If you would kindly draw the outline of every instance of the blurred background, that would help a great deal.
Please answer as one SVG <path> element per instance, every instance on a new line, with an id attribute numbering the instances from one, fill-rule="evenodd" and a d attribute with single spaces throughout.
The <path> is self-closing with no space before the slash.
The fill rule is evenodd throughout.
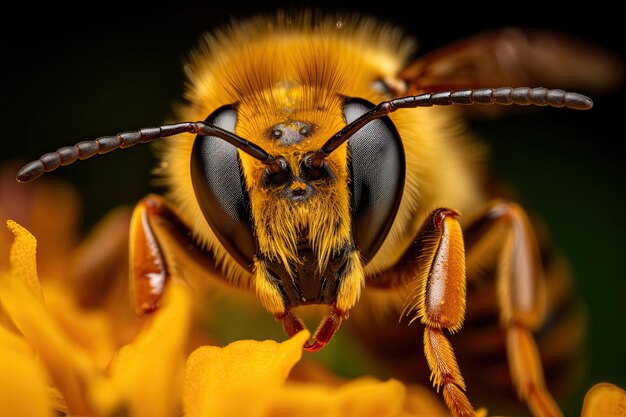
<path id="1" fill-rule="evenodd" d="M 68 10 L 58 7 L 47 9 L 19 5 L 16 13 L 4 13 L 2 18 L 3 58 L 0 165 L 28 161 L 54 149 L 107 134 L 159 124 L 172 115 L 173 105 L 181 99 L 184 86 L 182 63 L 203 33 L 236 18 L 244 18 L 261 11 L 272 11 L 279 7 L 292 8 L 294 3 L 265 1 L 263 5 L 234 1 L 215 3 L 193 1 L 182 4 L 152 3 L 139 7 L 109 3 L 90 4 L 89 12 L 78 9 Z M 590 367 L 586 382 L 571 409 L 580 406 L 582 395 L 594 382 L 609 381 L 626 388 L 626 269 L 624 258 L 626 195 L 624 191 L 622 154 L 615 145 L 624 139 L 623 120 L 623 89 L 593 96 L 595 108 L 585 113 L 548 108 L 470 124 L 491 149 L 489 163 L 499 176 L 517 187 L 521 203 L 532 213 L 540 213 L 550 228 L 554 239 L 571 261 L 577 286 L 588 307 L 590 323 Z M 487 29 L 508 26 L 549 28 L 578 36 L 624 56 L 624 46 L 619 33 L 618 13 L 598 2 L 574 10 L 547 12 L 539 2 L 521 2 L 484 10 L 446 3 L 416 5 L 418 12 L 409 12 L 393 2 L 368 7 L 355 3 L 314 2 L 306 5 L 328 10 L 358 11 L 397 24 L 418 39 L 420 54 Z M 59 169 L 54 175 L 74 183 L 83 199 L 81 227 L 86 231 L 114 206 L 133 204 L 148 192 L 163 191 L 151 183 L 151 169 L 157 164 L 148 146 L 139 146 Z"/>

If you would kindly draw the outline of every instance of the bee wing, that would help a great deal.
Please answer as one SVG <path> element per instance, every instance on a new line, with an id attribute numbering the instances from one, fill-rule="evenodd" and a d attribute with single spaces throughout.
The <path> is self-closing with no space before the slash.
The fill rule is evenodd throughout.
<path id="1" fill-rule="evenodd" d="M 537 86 L 570 90 L 576 90 L 587 93 L 606 93 L 620 87 L 624 72 L 624 64 L 618 55 L 598 45 L 561 33 L 537 29 L 504 28 L 485 32 L 426 54 L 412 62 L 399 74 L 399 78 L 406 83 L 409 94 L 471 88 Z"/>

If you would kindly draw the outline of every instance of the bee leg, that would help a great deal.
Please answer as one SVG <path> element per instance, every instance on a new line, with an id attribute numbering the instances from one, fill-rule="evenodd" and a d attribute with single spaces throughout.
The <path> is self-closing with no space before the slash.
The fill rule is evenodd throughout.
<path id="1" fill-rule="evenodd" d="M 172 272 L 177 264 L 184 264 L 186 270 L 202 274 L 210 273 L 215 271 L 214 260 L 208 253 L 200 248 L 196 243 L 189 227 L 181 220 L 172 207 L 163 197 L 151 194 L 140 201 L 135 208 L 131 219 L 130 228 L 130 291 L 137 311 L 141 314 L 150 312 L 156 309 Z M 221 276 L 217 272 L 212 276 Z"/>
<path id="2" fill-rule="evenodd" d="M 451 345 L 444 333 L 443 328 L 453 332 L 460 330 L 464 318 L 466 290 L 465 283 L 465 259 L 463 238 L 460 225 L 455 218 L 459 213 L 449 209 L 436 209 L 426 220 L 414 243 L 403 256 L 404 271 L 405 275 L 409 264 L 411 284 L 416 284 L 407 301 L 405 312 L 413 311 L 417 314 L 410 322 L 419 319 L 424 325 L 424 350 L 433 383 L 437 390 L 443 387 L 443 397 L 453 416 L 474 416 L 475 412 L 465 393 L 465 384 Z"/>
<path id="3" fill-rule="evenodd" d="M 500 321 L 506 332 L 507 353 L 513 382 L 521 399 L 525 401 L 533 415 L 537 417 L 553 417 L 562 416 L 560 409 L 546 388 L 538 349 L 532 331 L 540 326 L 543 321 L 545 313 L 545 284 L 538 247 L 532 227 L 523 209 L 514 203 L 502 200 L 496 200 L 488 205 L 464 230 L 468 259 L 468 268 L 474 262 L 479 263 L 481 257 L 488 256 L 486 250 L 479 246 L 488 241 L 495 243 L 499 257 L 496 280 L 496 289 L 500 312 Z"/>

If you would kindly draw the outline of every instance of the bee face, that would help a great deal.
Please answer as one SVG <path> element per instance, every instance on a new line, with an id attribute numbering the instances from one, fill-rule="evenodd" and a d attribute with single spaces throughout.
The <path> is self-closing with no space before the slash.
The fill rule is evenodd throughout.
<path id="1" fill-rule="evenodd" d="M 220 108 L 207 118 L 207 122 L 243 136 L 280 158 L 284 169 L 279 175 L 273 174 L 259 161 L 212 137 L 197 136 L 192 152 L 191 169 L 194 191 L 207 221 L 220 241 L 241 266 L 258 275 L 257 280 L 270 282 L 287 306 L 296 306 L 302 304 L 335 304 L 343 277 L 348 271 L 352 274 L 371 258 L 381 244 L 392 223 L 401 197 L 404 174 L 404 157 L 399 136 L 390 120 L 378 120 L 358 134 L 353 145 L 345 146 L 328 157 L 320 168 L 314 169 L 305 164 L 305 156 L 317 151 L 332 134 L 374 106 L 364 100 L 348 99 L 338 96 L 322 107 L 309 100 L 314 96 L 309 87 L 283 89 L 279 86 L 272 91 L 237 104 Z M 362 272 L 357 272 L 357 280 L 362 282 Z"/>
<path id="2" fill-rule="evenodd" d="M 256 139 L 273 154 L 283 157 L 287 168 L 285 173 L 271 177 L 263 165 L 250 158 L 242 157 L 242 170 L 250 200 L 251 215 L 254 220 L 254 233 L 258 246 L 254 261 L 256 271 L 268 271 L 256 274 L 259 280 L 271 280 L 277 287 L 283 300 L 289 305 L 316 303 L 333 304 L 336 298 L 337 282 L 341 277 L 341 265 L 345 263 L 348 248 L 353 246 L 350 230 L 350 211 L 346 149 L 330 158 L 323 168 L 318 170 L 309 170 L 303 162 L 304 156 L 317 150 L 330 135 L 344 124 L 341 115 L 340 100 L 335 100 L 322 108 L 308 99 L 312 89 L 305 86 L 296 93 L 293 88 L 287 91 L 277 88 L 273 95 L 279 99 L 267 106 L 274 114 L 263 113 L 254 118 L 249 109 L 241 109 L 252 117 L 241 118 L 241 131 L 252 131 L 255 125 Z M 334 277 L 322 284 L 324 276 Z"/>

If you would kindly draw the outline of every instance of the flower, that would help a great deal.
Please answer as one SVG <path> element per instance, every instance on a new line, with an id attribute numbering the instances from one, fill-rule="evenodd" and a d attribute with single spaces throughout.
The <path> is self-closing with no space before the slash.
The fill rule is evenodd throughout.
<path id="1" fill-rule="evenodd" d="M 306 330 L 286 341 L 237 341 L 225 347 L 205 346 L 198 348 L 187 358 L 186 349 L 191 320 L 191 295 L 188 287 L 181 281 L 174 278 L 165 293 L 161 308 L 147 320 L 132 341 L 112 354 L 109 365 L 103 368 L 100 359 L 71 338 L 48 309 L 36 269 L 36 240 L 26 229 L 13 221 L 7 221 L 8 227 L 15 236 L 10 255 L 10 270 L 0 273 L 0 298 L 5 319 L 0 327 L 0 379 L 7 388 L 0 392 L 0 407 L 11 415 L 52 416 L 57 411 L 64 411 L 70 415 L 93 416 L 127 415 L 139 417 L 178 416 L 182 410 L 186 416 L 407 416 L 416 416 L 416 397 L 432 395 L 408 387 L 396 380 L 380 381 L 371 377 L 358 378 L 337 387 L 319 382 L 289 382 L 288 376 L 292 368 L 301 358 L 303 346 L 310 336 Z M 448 415 L 438 403 L 427 400 L 423 404 L 437 404 L 427 411 L 428 415 Z M 74 317 L 77 323 L 84 318 Z M 86 316 L 88 323 L 94 317 Z"/>

